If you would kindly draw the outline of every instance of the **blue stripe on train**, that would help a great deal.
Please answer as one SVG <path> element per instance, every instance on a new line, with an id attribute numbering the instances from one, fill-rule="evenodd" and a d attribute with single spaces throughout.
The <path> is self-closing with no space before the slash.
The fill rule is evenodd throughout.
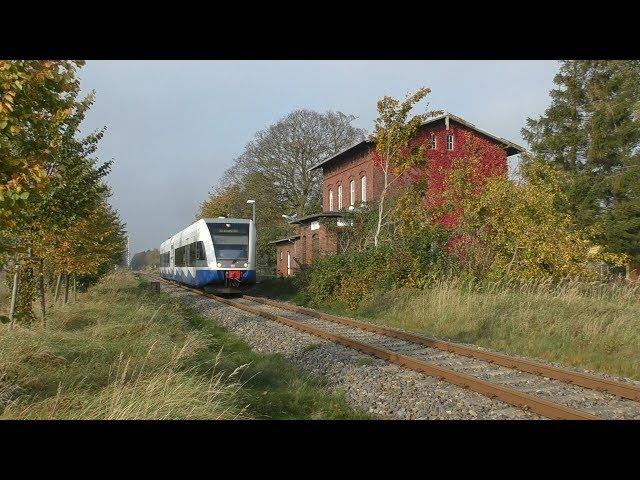
<path id="1" fill-rule="evenodd" d="M 211 284 L 224 282 L 224 270 L 205 270 L 203 269 L 195 270 L 195 275 L 188 269 L 184 268 L 176 268 L 174 273 L 161 273 L 161 276 L 165 278 L 169 278 L 180 282 L 199 287 Z M 248 270 L 243 272 L 241 280 L 242 283 L 254 283 L 256 279 L 256 270 Z"/>

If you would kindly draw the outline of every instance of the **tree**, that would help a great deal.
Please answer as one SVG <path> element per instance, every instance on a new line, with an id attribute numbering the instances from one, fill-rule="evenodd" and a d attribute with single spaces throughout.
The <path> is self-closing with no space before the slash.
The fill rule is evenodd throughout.
<path id="1" fill-rule="evenodd" d="M 33 318 L 32 306 L 36 277 L 39 281 L 42 308 L 44 316 L 44 272 L 61 263 L 61 251 L 55 248 L 65 244 L 69 252 L 66 273 L 80 274 L 96 271 L 97 256 L 111 253 L 108 241 L 103 247 L 93 242 L 92 232 L 109 236 L 103 229 L 113 225 L 113 215 L 117 216 L 105 202 L 111 192 L 103 180 L 112 162 L 100 164 L 92 157 L 103 134 L 104 128 L 78 139 L 79 127 L 94 99 L 94 92 L 79 100 L 80 85 L 75 73 L 84 62 L 42 61 L 9 61 L 0 64 L 0 164 L 0 264 L 12 257 L 15 267 L 12 283 L 21 287 L 13 290 L 19 298 L 13 302 L 23 317 Z M 83 263 L 72 255 L 84 255 L 88 260 Z M 78 230 L 70 237 L 76 228 L 87 228 L 82 233 Z M 94 224 L 99 218 L 104 224 Z M 18 282 L 20 271 L 23 278 Z M 94 265 L 86 266 L 92 260 Z"/>
<path id="2" fill-rule="evenodd" d="M 160 265 L 160 255 L 158 249 L 152 249 L 136 253 L 132 258 L 130 265 L 132 270 L 138 270 L 145 269 L 145 267 L 154 268 L 158 268 Z"/>
<path id="3" fill-rule="evenodd" d="M 254 139 L 247 144 L 243 152 L 224 173 L 219 183 L 211 191 L 207 199 L 200 206 L 198 217 L 216 217 L 220 215 L 245 218 L 249 218 L 251 214 L 250 206 L 245 203 L 249 199 L 256 200 L 256 223 L 258 227 L 257 246 L 257 259 L 259 268 L 263 271 L 275 271 L 275 248 L 270 241 L 292 234 L 294 229 L 282 220 L 282 214 L 294 214 L 303 215 L 319 209 L 321 204 L 321 178 L 319 172 L 309 172 L 309 168 L 332 155 L 364 138 L 363 131 L 350 125 L 355 117 L 338 112 L 327 112 L 323 114 L 308 110 L 296 110 L 273 125 L 256 133 Z"/>
<path id="4" fill-rule="evenodd" d="M 294 111 L 271 126 L 256 133 L 253 140 L 249 142 L 229 173 L 239 184 L 249 173 L 257 173 L 271 180 L 283 213 L 303 215 L 319 209 L 321 202 L 321 177 L 318 171 L 309 172 L 309 168 L 364 138 L 364 131 L 351 125 L 355 117 L 338 112 L 329 111 L 324 113 L 304 109 Z"/>
<path id="5" fill-rule="evenodd" d="M 72 109 L 76 93 L 79 86 L 74 72 L 83 62 L 57 61 L 0 61 L 0 160 L 0 230 L 4 233 L 15 226 L 30 196 L 36 191 L 45 187 L 47 178 L 46 163 L 50 161 L 61 140 L 61 128 Z M 6 234 L 0 241 L 0 253 L 6 253 L 12 247 Z"/>
<path id="6" fill-rule="evenodd" d="M 430 93 L 430 89 L 422 88 L 412 94 L 408 94 L 402 102 L 387 96 L 377 102 L 378 117 L 375 122 L 375 128 L 373 136 L 376 150 L 374 160 L 375 164 L 383 173 L 383 187 L 378 202 L 378 219 L 374 239 L 374 245 L 378 247 L 380 234 L 387 215 L 385 208 L 385 202 L 390 186 L 411 169 L 425 164 L 426 160 L 424 144 L 416 142 L 415 135 L 426 118 L 440 114 L 434 111 L 424 114 L 409 117 L 411 111 L 417 103 Z"/>
<path id="7" fill-rule="evenodd" d="M 602 260 L 619 265 L 624 259 L 620 256 L 596 250 L 587 231 L 574 223 L 574 218 L 560 207 L 565 201 L 564 183 L 567 173 L 541 160 L 527 160 L 522 165 L 519 180 L 514 181 L 504 176 L 486 177 L 480 189 L 473 176 L 477 168 L 478 157 L 469 156 L 462 162 L 456 162 L 446 175 L 445 204 L 457 205 L 458 217 L 448 243 L 448 250 L 460 259 L 463 268 L 472 272 L 477 277 L 486 277 L 496 280 L 505 278 L 522 280 L 570 277 L 593 278 L 597 273 L 590 267 L 589 262 Z"/>
<path id="8" fill-rule="evenodd" d="M 640 222 L 637 215 L 640 210 L 640 196 L 638 190 L 640 179 L 640 61 L 603 61 L 581 60 L 562 62 L 554 81 L 559 87 L 551 91 L 552 104 L 539 119 L 528 119 L 522 133 L 536 156 L 548 162 L 559 166 L 569 174 L 563 187 L 567 195 L 564 207 L 580 224 L 590 227 L 598 242 L 617 252 L 628 254 L 640 263 Z"/>

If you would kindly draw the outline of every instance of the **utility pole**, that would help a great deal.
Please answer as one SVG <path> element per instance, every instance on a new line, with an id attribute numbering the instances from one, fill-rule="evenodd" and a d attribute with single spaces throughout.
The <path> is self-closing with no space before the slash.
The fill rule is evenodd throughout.
<path id="1" fill-rule="evenodd" d="M 130 269 L 130 238 L 128 234 L 127 236 L 127 265 L 126 263 L 127 269 Z"/>

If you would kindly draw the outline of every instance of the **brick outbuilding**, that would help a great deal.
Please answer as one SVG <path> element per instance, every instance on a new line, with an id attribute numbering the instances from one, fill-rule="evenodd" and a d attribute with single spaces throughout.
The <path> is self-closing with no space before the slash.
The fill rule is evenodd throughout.
<path id="1" fill-rule="evenodd" d="M 327 222 L 335 222 L 336 226 L 342 226 L 340 212 L 364 203 L 375 201 L 379 198 L 384 186 L 383 172 L 375 166 L 375 143 L 370 140 L 363 140 L 313 166 L 310 170 L 322 169 L 323 176 L 322 195 L 322 212 L 289 221 L 299 227 L 297 235 L 273 242 L 277 248 L 277 275 L 293 275 L 300 266 L 309 264 L 320 255 L 338 254 L 339 244 L 336 237 L 336 229 L 326 229 Z M 444 173 L 451 163 L 451 158 L 462 151 L 465 141 L 472 139 L 483 145 L 494 146 L 499 155 L 486 156 L 480 160 L 480 174 L 488 176 L 505 175 L 507 171 L 507 157 L 521 153 L 525 150 L 514 143 L 494 135 L 455 115 L 446 113 L 424 121 L 416 136 L 417 143 L 426 143 L 428 147 L 429 167 L 428 178 L 429 188 L 437 189 L 442 182 Z M 392 195 L 412 181 L 409 174 L 394 183 L 389 193 Z"/>

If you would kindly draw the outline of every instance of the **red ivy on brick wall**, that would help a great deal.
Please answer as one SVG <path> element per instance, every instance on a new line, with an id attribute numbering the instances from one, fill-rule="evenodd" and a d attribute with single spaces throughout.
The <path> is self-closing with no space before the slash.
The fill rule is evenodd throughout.
<path id="1" fill-rule="evenodd" d="M 426 180 L 427 189 L 423 204 L 433 220 L 447 229 L 453 229 L 458 225 L 462 211 L 455 207 L 455 195 L 449 182 L 453 169 L 466 165 L 469 170 L 466 179 L 470 187 L 466 194 L 472 196 L 480 193 L 489 178 L 506 175 L 507 171 L 507 156 L 505 150 L 492 141 L 474 133 L 466 128 L 453 124 L 448 131 L 443 128 L 424 128 L 412 142 L 411 147 L 422 145 L 428 146 L 425 150 L 426 161 L 424 166 L 414 168 L 397 180 L 394 191 L 409 183 Z M 472 243 L 471 239 L 465 239 L 454 235 L 447 244 L 447 250 L 463 258 L 465 249 Z M 453 133 L 453 150 L 447 150 L 447 137 Z M 381 169 L 381 160 L 376 153 L 374 157 L 375 167 Z M 429 148 L 432 137 L 435 133 L 436 149 Z M 447 208 L 443 208 L 447 202 Z"/>

